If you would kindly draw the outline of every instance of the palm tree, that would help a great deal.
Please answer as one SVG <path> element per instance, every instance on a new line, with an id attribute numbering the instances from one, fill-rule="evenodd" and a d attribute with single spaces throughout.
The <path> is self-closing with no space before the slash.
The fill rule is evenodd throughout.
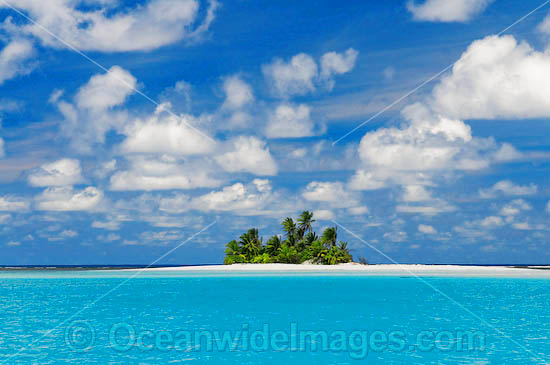
<path id="1" fill-rule="evenodd" d="M 259 254 L 262 248 L 261 240 L 258 236 L 259 234 L 258 229 L 252 228 L 248 232 L 241 235 L 239 243 L 241 247 L 241 249 L 244 254 L 249 260 L 253 257 Z"/>
<path id="2" fill-rule="evenodd" d="M 337 227 L 328 227 L 330 228 L 326 228 L 324 232 L 323 231 L 322 241 L 332 246 L 336 245 L 337 237 Z"/>
<path id="3" fill-rule="evenodd" d="M 230 264 L 246 262 L 246 256 L 242 254 L 241 248 L 237 242 L 236 240 L 231 240 L 226 246 L 225 253 L 224 264 Z"/>
<path id="4" fill-rule="evenodd" d="M 348 243 L 346 242 L 340 241 L 338 247 L 341 251 L 348 252 L 349 252 L 348 247 L 347 249 Z"/>
<path id="5" fill-rule="evenodd" d="M 314 220 L 313 219 L 313 213 L 309 211 L 303 211 L 300 216 L 298 220 L 299 227 L 304 233 L 307 232 L 312 232 L 312 223 L 316 221 Z"/>
<path id="6" fill-rule="evenodd" d="M 352 256 L 349 251 L 347 242 L 344 242 L 340 241 L 338 246 L 339 254 L 339 262 L 348 262 L 352 261 Z"/>
<path id="7" fill-rule="evenodd" d="M 310 231 L 308 234 L 299 241 L 296 244 L 297 249 L 301 251 L 305 251 L 314 241 L 318 240 L 318 237 L 315 232 Z"/>
<path id="8" fill-rule="evenodd" d="M 277 260 L 280 262 L 287 263 L 291 263 L 295 264 L 300 263 L 300 256 L 297 251 L 296 248 L 283 244 L 281 247 L 279 255 L 277 256 Z"/>
<path id="9" fill-rule="evenodd" d="M 313 261 L 313 262 L 318 263 L 322 263 L 327 253 L 327 249 L 326 248 L 321 241 L 317 240 L 313 242 L 312 242 L 311 246 L 308 249 L 309 255 Z"/>
<path id="10" fill-rule="evenodd" d="M 311 245 L 313 242 L 318 240 L 318 237 L 316 233 L 312 231 L 306 235 L 304 239 L 306 247 Z"/>
<path id="11" fill-rule="evenodd" d="M 294 245 L 296 241 L 296 225 L 292 218 L 288 217 L 281 223 L 285 232 L 287 236 L 287 242 L 289 246 L 294 246 Z"/>
<path id="12" fill-rule="evenodd" d="M 282 242 L 281 241 L 280 237 L 278 235 L 274 235 L 276 236 L 273 236 L 267 241 L 266 250 L 267 253 L 273 256 L 275 256 L 281 247 Z"/>
<path id="13" fill-rule="evenodd" d="M 231 256 L 240 254 L 240 249 L 239 245 L 236 240 L 231 240 L 226 246 L 225 253 L 227 256 Z"/>

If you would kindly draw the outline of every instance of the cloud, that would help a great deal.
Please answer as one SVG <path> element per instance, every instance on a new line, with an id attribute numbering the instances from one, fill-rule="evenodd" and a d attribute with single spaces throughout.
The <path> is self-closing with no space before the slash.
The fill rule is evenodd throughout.
<path id="1" fill-rule="evenodd" d="M 499 214 L 503 216 L 510 217 L 508 220 L 521 213 L 521 212 L 531 210 L 532 208 L 527 202 L 522 199 L 516 199 L 507 204 L 501 208 Z"/>
<path id="2" fill-rule="evenodd" d="M 64 230 L 58 234 L 54 236 L 48 237 L 47 239 L 52 242 L 64 240 L 71 238 L 77 237 L 78 236 L 78 232 L 73 230 Z"/>
<path id="3" fill-rule="evenodd" d="M 470 127 L 461 121 L 442 118 L 433 118 L 419 105 L 414 105 L 405 109 L 403 115 L 413 123 L 403 128 L 383 128 L 365 135 L 361 141 L 359 149 L 359 153 L 362 160 L 370 165 L 385 168 L 391 167 L 396 170 L 407 171 L 424 171 L 437 170 L 450 166 L 451 161 L 455 159 L 463 146 L 472 140 Z"/>
<path id="4" fill-rule="evenodd" d="M 364 169 L 358 169 L 355 173 L 351 178 L 349 184 L 350 188 L 354 190 L 376 190 L 387 187 L 386 178 L 372 172 L 370 172 Z"/>
<path id="5" fill-rule="evenodd" d="M 189 83 L 184 80 L 180 80 L 175 82 L 174 86 L 168 87 L 159 95 L 159 100 L 163 103 L 167 104 L 168 103 L 174 107 L 174 111 L 178 111 L 178 113 L 181 111 L 189 113 L 192 107 L 192 96 L 193 86 Z"/>
<path id="6" fill-rule="evenodd" d="M 165 212 L 173 214 L 179 214 L 188 211 L 191 207 L 191 199 L 187 195 L 180 193 L 175 193 L 169 197 L 164 197 L 160 199 L 159 204 L 159 210 Z"/>
<path id="7" fill-rule="evenodd" d="M 408 10 L 413 14 L 413 18 L 418 21 L 451 22 L 466 22 L 482 12 L 494 0 L 425 0 L 425 2 L 419 5 L 417 5 L 415 0 L 411 0 L 407 5 Z"/>
<path id="8" fill-rule="evenodd" d="M 192 223 L 200 225 L 205 222 L 191 222 L 193 217 L 197 217 L 198 215 L 189 216 L 189 220 L 183 222 L 181 214 L 192 211 L 205 213 L 216 212 L 227 212 L 239 216 L 266 216 L 280 218 L 281 214 L 298 211 L 295 198 L 292 203 L 282 196 L 289 197 L 288 193 L 283 194 L 273 190 L 272 184 L 269 180 L 256 178 L 249 183 L 239 182 L 195 197 L 179 192 L 174 192 L 168 195 L 162 194 L 144 194 L 130 201 L 120 201 L 115 204 L 118 209 L 131 210 L 139 212 L 141 219 L 145 220 L 156 226 L 171 227 L 178 227 L 188 225 Z"/>
<path id="9" fill-rule="evenodd" d="M 0 140 L 0 158 L 3 158 L 5 156 L 4 143 L 3 139 L 1 137 Z"/>
<path id="10" fill-rule="evenodd" d="M 80 162 L 78 160 L 65 158 L 51 163 L 45 164 L 34 170 L 27 176 L 27 180 L 30 185 L 38 187 L 49 186 L 58 186 L 73 185 L 82 182 Z"/>
<path id="11" fill-rule="evenodd" d="M 59 41 L 61 39 L 72 46 L 83 51 L 87 50 L 109 52 L 140 51 L 148 51 L 183 40 L 198 39 L 208 28 L 213 20 L 218 3 L 214 0 L 208 1 L 208 9 L 201 13 L 198 0 L 152 0 L 132 8 L 117 8 L 115 3 L 102 1 L 94 3 L 94 9 L 86 10 L 81 1 L 38 2 L 34 0 L 18 0 L 13 6 L 26 13 L 38 23 L 59 38 L 57 39 L 37 25 L 30 23 L 20 25 L 9 22 L 3 27 L 13 33 L 31 35 L 39 39 L 43 45 L 58 48 L 65 48 L 66 44 Z M 0 4 L 0 8 L 7 7 Z"/>
<path id="12" fill-rule="evenodd" d="M 330 207 L 339 208 L 350 208 L 355 206 L 360 202 L 360 198 L 357 193 L 348 191 L 343 183 L 339 182 L 321 182 L 313 181 L 308 184 L 302 194 L 302 195 L 307 201 L 314 202 L 318 202 L 329 205 Z"/>
<path id="13" fill-rule="evenodd" d="M 250 85 L 243 81 L 240 77 L 236 76 L 232 76 L 225 79 L 223 84 L 223 88 L 225 95 L 225 100 L 223 104 L 223 108 L 232 110 L 239 109 L 250 103 L 254 100 L 254 96 Z"/>
<path id="14" fill-rule="evenodd" d="M 270 88 L 273 95 L 285 99 L 298 95 L 304 95 L 316 90 L 317 84 L 322 83 L 331 91 L 334 86 L 333 76 L 343 74 L 349 72 L 355 65 L 358 52 L 352 48 L 347 49 L 344 53 L 328 52 L 321 56 L 320 63 L 320 73 L 317 63 L 310 55 L 303 53 L 298 54 L 294 56 L 287 62 L 277 57 L 271 64 L 263 65 L 262 70 L 265 78 Z"/>
<path id="15" fill-rule="evenodd" d="M 319 210 L 315 210 L 313 213 L 316 220 L 327 221 L 336 219 L 334 213 L 330 210 L 325 209 L 321 209 Z"/>
<path id="16" fill-rule="evenodd" d="M 15 39 L 8 43 L 0 52 L 0 85 L 6 81 L 20 75 L 25 75 L 30 73 L 36 66 L 36 62 L 32 61 L 36 53 L 32 42 L 22 39 Z"/>
<path id="17" fill-rule="evenodd" d="M 403 185 L 403 191 L 400 200 L 407 204 L 398 204 L 396 207 L 396 211 L 402 213 L 416 214 L 433 215 L 455 211 L 456 207 L 441 199 L 433 197 L 430 191 L 429 191 L 422 185 Z"/>
<path id="18" fill-rule="evenodd" d="M 353 69 L 359 52 L 352 48 L 350 48 L 343 53 L 331 52 L 326 53 L 321 57 L 320 64 L 321 68 L 320 77 L 326 84 L 329 90 L 333 88 L 335 83 L 332 77 L 335 75 L 343 74 L 348 72 Z"/>
<path id="19" fill-rule="evenodd" d="M 404 187 L 403 195 L 402 197 L 402 201 L 407 202 L 417 202 L 433 200 L 431 194 L 426 190 L 424 186 L 420 185 L 408 185 Z"/>
<path id="20" fill-rule="evenodd" d="M 504 223 L 503 219 L 501 217 L 495 216 L 489 216 L 477 222 L 476 223 L 483 227 L 488 228 L 498 227 L 503 225 Z"/>
<path id="21" fill-rule="evenodd" d="M 153 215 L 151 216 L 143 217 L 144 220 L 150 224 L 155 227 L 161 227 L 165 228 L 170 227 L 186 228 L 190 228 L 195 230 L 199 230 L 204 228 L 204 220 L 202 216 L 183 216 L 179 215 L 175 216 L 157 215 Z"/>
<path id="22" fill-rule="evenodd" d="M 262 66 L 263 73 L 274 94 L 280 97 L 285 98 L 295 95 L 303 95 L 315 90 L 314 82 L 318 72 L 317 64 L 312 57 L 304 53 L 293 56 L 287 63 L 281 59 L 276 59 L 270 64 Z"/>
<path id="23" fill-rule="evenodd" d="M 29 201 L 23 198 L 8 195 L 6 196 L 0 196 L 0 211 L 25 211 L 29 209 Z"/>
<path id="24" fill-rule="evenodd" d="M 0 214 L 0 224 L 5 224 L 11 220 L 12 216 L 9 214 Z"/>
<path id="25" fill-rule="evenodd" d="M 526 186 L 517 185 L 507 179 L 502 181 L 498 182 L 491 187 L 487 189 L 479 189 L 479 196 L 484 199 L 488 199 L 495 198 L 498 194 L 505 195 L 516 195 L 520 196 L 525 195 L 533 195 L 537 193 L 538 187 L 533 184 Z"/>
<path id="26" fill-rule="evenodd" d="M 479 170 L 487 167 L 492 162 L 497 160 L 496 156 L 502 149 L 491 139 L 472 138 L 471 128 L 461 120 L 455 120 L 435 115 L 423 104 L 417 103 L 405 108 L 402 113 L 407 122 L 398 128 L 382 128 L 365 134 L 361 141 L 358 149 L 361 165 L 349 183 L 356 190 L 372 190 L 382 188 L 392 184 L 405 185 L 431 185 L 434 177 L 442 171 L 464 171 Z M 508 157 L 500 153 L 499 158 Z"/>
<path id="27" fill-rule="evenodd" d="M 116 170 L 117 165 L 117 161 L 116 159 L 112 159 L 110 160 L 102 163 L 98 163 L 98 165 L 94 171 L 94 175 L 102 179 L 109 175 Z"/>
<path id="28" fill-rule="evenodd" d="M 422 233 L 431 235 L 432 234 L 436 234 L 437 232 L 437 231 L 434 227 L 430 225 L 421 224 L 419 225 L 418 226 L 418 231 Z"/>
<path id="29" fill-rule="evenodd" d="M 513 222 L 512 227 L 518 230 L 532 230 L 538 228 L 540 229 L 542 227 L 535 227 L 531 226 L 528 222 L 517 222 L 519 223 L 514 223 Z"/>
<path id="30" fill-rule="evenodd" d="M 296 138 L 312 136 L 314 135 L 314 125 L 310 115 L 310 108 L 304 104 L 294 105 L 285 103 L 278 106 L 269 118 L 265 131 L 266 138 Z"/>
<path id="31" fill-rule="evenodd" d="M 102 202 L 104 196 L 102 191 L 92 186 L 84 188 L 84 190 L 76 191 L 71 187 L 52 187 L 48 188 L 35 198 L 35 205 L 38 210 L 59 211 L 87 211 L 96 210 Z"/>
<path id="32" fill-rule="evenodd" d="M 545 36 L 549 36 L 550 34 L 550 14 L 544 18 L 542 22 L 538 24 L 537 28 L 536 28 L 539 33 Z"/>
<path id="33" fill-rule="evenodd" d="M 200 123 L 196 118 L 184 114 L 177 116 L 166 111 L 170 108 L 170 104 L 161 104 L 152 115 L 143 120 L 139 119 L 130 124 L 123 130 L 127 137 L 120 146 L 122 152 L 127 154 L 134 153 L 145 153 L 168 154 L 177 156 L 206 154 L 214 150 L 214 142 L 197 131 L 193 126 Z"/>
<path id="34" fill-rule="evenodd" d="M 439 199 L 435 199 L 435 200 L 421 204 L 401 204 L 396 206 L 396 211 L 400 213 L 417 214 L 421 214 L 430 216 L 445 213 L 456 211 L 456 207 L 444 201 Z"/>
<path id="35" fill-rule="evenodd" d="M 546 97 L 550 92 L 550 53 L 534 51 L 529 44 L 525 42 L 518 43 L 514 37 L 510 35 L 503 36 L 490 36 L 472 43 L 453 67 L 452 72 L 443 78 L 439 84 L 434 88 L 431 103 L 433 109 L 437 112 L 451 118 L 466 119 L 512 119 L 541 118 L 550 116 L 550 99 Z"/>
<path id="36" fill-rule="evenodd" d="M 393 80 L 394 77 L 396 72 L 395 68 L 391 66 L 389 66 L 384 69 L 383 74 L 385 80 L 389 81 Z"/>
<path id="37" fill-rule="evenodd" d="M 121 236 L 117 234 L 113 233 L 110 233 L 106 235 L 101 235 L 97 236 L 97 240 L 105 242 L 110 242 L 119 241 L 121 238 Z"/>
<path id="38" fill-rule="evenodd" d="M 407 241 L 408 237 L 407 233 L 403 231 L 396 231 L 394 232 L 388 232 L 384 233 L 383 238 L 390 241 L 397 243 L 403 242 Z"/>
<path id="39" fill-rule="evenodd" d="M 57 100 L 57 106 L 64 118 L 61 128 L 64 135 L 71 140 L 71 146 L 77 151 L 83 153 L 92 153 L 92 148 L 95 143 L 105 143 L 105 134 L 111 130 L 122 131 L 129 118 L 127 112 L 118 109 L 134 92 L 138 81 L 127 71 L 117 66 L 112 66 L 108 72 L 92 76 L 88 82 L 79 89 L 72 103 L 62 100 Z"/>
<path id="40" fill-rule="evenodd" d="M 151 244 L 155 243 L 160 244 L 166 244 L 172 241 L 184 241 L 185 237 L 183 232 L 176 230 L 172 230 L 170 231 L 162 231 L 158 232 L 150 231 L 142 232 L 140 235 L 140 241 L 143 244 Z"/>
<path id="41" fill-rule="evenodd" d="M 105 74 L 98 74 L 91 77 L 87 84 L 81 87 L 75 97 L 76 104 L 79 108 L 97 110 L 105 110 L 123 104 L 130 94 L 134 92 L 138 81 L 129 72 L 118 66 L 113 66 Z"/>
<path id="42" fill-rule="evenodd" d="M 169 155 L 163 155 L 159 157 L 149 156 L 135 156 L 130 158 L 130 169 L 119 171 L 112 175 L 110 179 L 110 189 L 116 191 L 125 191 L 144 190 L 148 191 L 157 190 L 186 189 L 190 189 L 202 187 L 214 187 L 220 185 L 220 181 L 212 177 L 213 173 L 212 168 L 206 163 L 209 161 L 181 161 Z"/>
<path id="43" fill-rule="evenodd" d="M 214 191 L 203 195 L 196 198 L 189 204 L 183 200 L 184 206 L 188 206 L 200 211 L 227 211 L 237 215 L 249 216 L 256 215 L 278 216 L 284 212 L 295 209 L 292 207 L 285 207 L 283 197 L 272 191 L 272 185 L 269 180 L 261 179 L 255 179 L 249 184 L 238 183 L 225 187 L 219 191 Z"/>
<path id="44" fill-rule="evenodd" d="M 382 128 L 365 134 L 359 146 L 361 165 L 349 182 L 354 189 L 363 190 L 377 189 L 395 184 L 402 185 L 433 185 L 436 178 L 453 171 L 474 171 L 487 168 L 493 163 L 505 162 L 521 158 L 522 154 L 509 144 L 498 144 L 491 138 L 477 138 L 472 136 L 471 129 L 462 119 L 467 118 L 514 118 L 550 115 L 550 102 L 543 95 L 550 94 L 550 56 L 532 51 L 527 44 L 518 45 L 512 36 L 486 38 L 471 45 L 454 67 L 451 74 L 443 78 L 425 100 L 405 107 L 401 112 L 405 122 L 400 127 Z M 549 80 L 545 80 L 545 72 Z"/>
<path id="45" fill-rule="evenodd" d="M 264 142 L 255 137 L 240 136 L 233 139 L 229 142 L 230 147 L 229 151 L 215 157 L 216 162 L 227 172 L 248 172 L 256 175 L 265 176 L 276 175 L 277 171 L 277 165 L 271 154 L 269 149 Z"/>
<path id="46" fill-rule="evenodd" d="M 505 221 L 502 217 L 496 216 L 488 216 L 479 220 L 468 221 L 463 224 L 459 226 L 456 226 L 452 229 L 459 234 L 467 238 L 471 241 L 477 241 L 481 239 L 485 241 L 492 240 L 496 239 L 492 231 L 500 228 L 504 226 L 508 220 Z"/>
<path id="47" fill-rule="evenodd" d="M 91 226 L 94 228 L 109 230 L 119 230 L 120 226 L 120 222 L 115 220 L 114 220 L 104 222 L 98 221 L 93 221 Z"/>
<path id="48" fill-rule="evenodd" d="M 354 215 L 363 215 L 368 213 L 369 211 L 368 207 L 364 206 L 359 206 L 355 207 L 349 208 L 347 210 L 349 214 Z"/>

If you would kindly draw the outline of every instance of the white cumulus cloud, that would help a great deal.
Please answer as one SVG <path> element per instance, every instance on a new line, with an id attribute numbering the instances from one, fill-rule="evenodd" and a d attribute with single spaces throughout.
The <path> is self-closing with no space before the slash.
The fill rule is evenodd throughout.
<path id="1" fill-rule="evenodd" d="M 301 53 L 294 56 L 287 62 L 281 59 L 277 59 L 272 63 L 262 67 L 264 75 L 271 87 L 274 94 L 286 98 L 295 95 L 303 95 L 316 89 L 314 83 L 318 73 L 318 66 L 314 59 L 305 53 Z"/>
<path id="2" fill-rule="evenodd" d="M 216 162 L 227 172 L 248 172 L 252 174 L 264 176 L 277 174 L 277 165 L 271 154 L 269 149 L 264 142 L 255 137 L 239 136 L 230 141 L 229 146 L 229 151 L 215 157 Z"/>
<path id="3" fill-rule="evenodd" d="M 205 154 L 212 151 L 215 143 L 200 132 L 194 126 L 199 122 L 193 117 L 185 114 L 177 116 L 166 111 L 170 106 L 166 104 L 162 104 L 156 110 L 154 114 L 143 120 L 139 119 L 130 124 L 123 130 L 127 137 L 121 145 L 121 150 L 125 153 L 149 153 L 177 155 L 190 155 Z"/>
<path id="4" fill-rule="evenodd" d="M 78 107 L 97 110 L 104 110 L 124 103 L 128 96 L 133 93 L 136 86 L 137 80 L 129 72 L 118 66 L 113 66 L 105 73 L 92 76 L 86 85 L 81 87 L 78 92 L 75 99 Z"/>
<path id="5" fill-rule="evenodd" d="M 431 225 L 419 224 L 418 227 L 418 231 L 425 234 L 436 234 L 437 232 L 437 230 L 432 226 Z"/>
<path id="6" fill-rule="evenodd" d="M 78 160 L 65 158 L 53 162 L 41 165 L 40 167 L 34 170 L 28 175 L 27 180 L 30 185 L 39 187 L 46 186 L 63 186 L 76 184 L 82 182 L 80 162 Z"/>
<path id="7" fill-rule="evenodd" d="M 117 66 L 112 66 L 107 73 L 103 73 L 92 76 L 88 82 L 79 89 L 72 103 L 62 100 L 57 100 L 57 107 L 65 119 L 61 125 L 61 129 L 65 136 L 70 139 L 72 148 L 82 153 L 92 153 L 94 143 L 104 143 L 106 133 L 112 130 L 121 131 L 129 119 L 127 113 L 119 108 L 135 90 L 137 81 L 129 72 Z"/>
<path id="8" fill-rule="evenodd" d="M 550 34 L 550 14 L 544 18 L 542 22 L 538 24 L 537 29 L 538 32 L 545 36 L 549 36 Z"/>
<path id="9" fill-rule="evenodd" d="M 0 84 L 19 75 L 25 75 L 30 73 L 35 68 L 36 64 L 33 60 L 36 52 L 32 43 L 32 42 L 22 39 L 20 40 L 11 40 L 0 52 Z"/>
<path id="10" fill-rule="evenodd" d="M 436 112 L 451 118 L 464 119 L 517 119 L 550 117 L 550 99 L 546 96 L 550 94 L 550 53 L 536 51 L 526 42 L 518 42 L 512 35 L 490 36 L 472 43 L 454 66 L 452 72 L 443 78 L 439 84 L 435 87 L 431 101 L 432 107 Z"/>
<path id="11" fill-rule="evenodd" d="M 103 200 L 104 196 L 103 191 L 91 186 L 79 191 L 73 189 L 72 187 L 52 187 L 48 188 L 35 198 L 35 205 L 38 210 L 59 211 L 89 211 L 98 208 Z"/>
<path id="12" fill-rule="evenodd" d="M 233 110 L 241 108 L 254 100 L 254 97 L 251 86 L 237 76 L 232 76 L 225 79 L 223 84 L 223 88 L 225 95 L 225 100 L 222 107 Z"/>
<path id="13" fill-rule="evenodd" d="M 320 76 L 322 80 L 326 82 L 329 89 L 333 89 L 334 85 L 333 75 L 345 74 L 354 68 L 359 52 L 352 48 L 350 48 L 343 53 L 331 52 L 325 53 L 321 58 L 320 63 L 321 69 Z"/>
<path id="14" fill-rule="evenodd" d="M 6 195 L 8 196 L 0 196 L 0 211 L 23 211 L 28 210 L 29 206 L 29 201 L 23 198 L 14 196 Z"/>
<path id="15" fill-rule="evenodd" d="M 521 199 L 515 199 L 502 207 L 499 213 L 501 215 L 508 217 L 513 217 L 519 214 L 524 211 L 528 211 L 532 209 L 531 205 L 526 202 L 525 200 Z"/>
<path id="16" fill-rule="evenodd" d="M 306 104 L 295 105 L 285 103 L 278 106 L 269 118 L 269 120 L 265 130 L 265 135 L 269 138 L 297 138 L 310 136 L 314 135 L 314 125 L 310 115 L 310 109 Z"/>
<path id="17" fill-rule="evenodd" d="M 25 13 L 50 32 L 45 32 L 39 25 L 32 23 L 16 24 L 10 21 L 4 27 L 15 34 L 22 33 L 36 37 L 46 46 L 61 48 L 67 47 L 60 39 L 81 50 L 87 50 L 111 52 L 130 51 L 148 51 L 186 39 L 195 39 L 206 31 L 215 17 L 215 13 L 218 3 L 214 0 L 209 0 L 207 9 L 201 13 L 199 1 L 195 0 L 150 0 L 141 5 L 134 5 L 130 8 L 117 8 L 119 2 L 95 1 L 99 9 L 88 10 L 82 6 L 86 1 L 53 1 L 19 0 L 10 4 Z M 0 4 L 0 8 L 5 8 L 6 4 Z M 57 38 L 50 35 L 55 34 Z"/>
<path id="18" fill-rule="evenodd" d="M 486 199 L 495 198 L 498 194 L 505 195 L 516 195 L 520 196 L 527 195 L 533 195 L 537 193 L 538 187 L 533 184 L 523 186 L 515 184 L 508 180 L 504 180 L 498 182 L 491 187 L 487 189 L 482 189 L 478 192 L 480 197 Z"/>
<path id="19" fill-rule="evenodd" d="M 313 181 L 307 185 L 302 195 L 307 201 L 324 203 L 336 208 L 350 208 L 360 204 L 360 197 L 354 192 L 347 191 L 345 184 L 338 182 L 323 182 Z"/>
<path id="20" fill-rule="evenodd" d="M 130 169 L 118 171 L 110 177 L 110 189 L 117 191 L 126 191 L 143 190 L 147 191 L 158 190 L 185 189 L 191 189 L 201 187 L 212 187 L 219 186 L 220 181 L 212 177 L 213 174 L 208 165 L 200 161 L 194 161 L 184 162 L 168 155 L 164 155 L 159 157 L 145 156 L 137 156 L 130 158 Z"/>
<path id="21" fill-rule="evenodd" d="M 336 219 L 334 214 L 331 210 L 325 209 L 318 209 L 320 210 L 316 210 L 313 212 L 315 219 L 324 221 L 328 221 Z"/>
<path id="22" fill-rule="evenodd" d="M 447 22 L 465 22 L 470 20 L 475 16 L 481 13 L 494 0 L 426 0 L 421 4 L 417 4 L 416 0 L 410 0 L 407 6 L 408 10 L 412 13 L 415 20 L 424 21 Z"/>
<path id="23" fill-rule="evenodd" d="M 236 215 L 247 216 L 257 215 L 278 217 L 282 214 L 292 211 L 296 208 L 287 204 L 280 194 L 274 191 L 271 182 L 265 179 L 254 179 L 250 184 L 237 183 L 225 187 L 221 190 L 208 193 L 200 196 L 193 199 L 191 203 L 183 202 L 184 206 L 191 206 L 193 209 L 201 211 L 210 211 L 231 212 Z"/>

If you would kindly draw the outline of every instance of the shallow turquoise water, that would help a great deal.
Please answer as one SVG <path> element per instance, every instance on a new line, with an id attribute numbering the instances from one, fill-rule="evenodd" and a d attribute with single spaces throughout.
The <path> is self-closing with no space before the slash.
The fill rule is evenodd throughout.
<path id="1" fill-rule="evenodd" d="M 550 361 L 550 280 L 526 279 L 451 278 L 424 278 L 428 283 L 448 295 L 451 300 L 416 278 L 343 276 L 199 276 L 164 273 L 141 275 L 128 281 L 130 274 L 94 272 L 35 273 L 0 273 L 0 359 L 7 363 L 96 363 L 100 364 L 205 362 L 231 364 L 338 364 L 359 363 L 382 364 L 543 364 Z"/>

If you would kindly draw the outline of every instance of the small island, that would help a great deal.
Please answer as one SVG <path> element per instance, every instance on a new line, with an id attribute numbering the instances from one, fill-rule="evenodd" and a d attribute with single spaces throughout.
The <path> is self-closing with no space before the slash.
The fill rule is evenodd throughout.
<path id="1" fill-rule="evenodd" d="M 296 223 L 292 218 L 288 217 L 281 223 L 284 233 L 285 240 L 282 235 L 273 235 L 264 246 L 263 239 L 259 235 L 258 229 L 253 228 L 242 234 L 239 239 L 230 241 L 226 246 L 224 264 L 228 265 L 239 263 L 276 263 L 299 264 L 306 263 L 332 265 L 351 262 L 352 258 L 346 242 L 337 242 L 337 227 L 326 228 L 320 238 L 313 230 L 312 225 L 314 221 L 312 212 L 303 211 Z"/>

